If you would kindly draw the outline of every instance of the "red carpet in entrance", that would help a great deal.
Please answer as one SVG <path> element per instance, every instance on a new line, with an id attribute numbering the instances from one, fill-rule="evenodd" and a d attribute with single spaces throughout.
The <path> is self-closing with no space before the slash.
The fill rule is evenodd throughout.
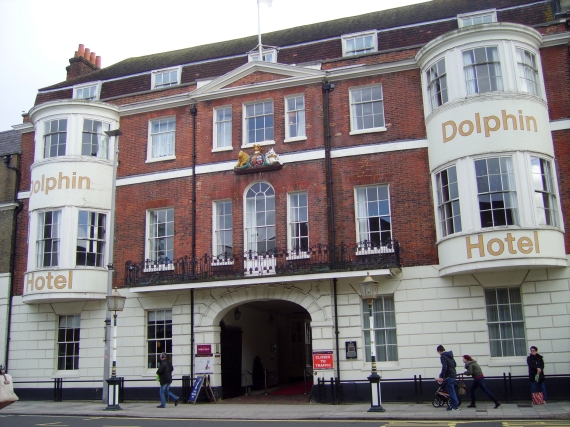
<path id="1" fill-rule="evenodd" d="M 305 391 L 309 392 L 312 386 L 312 382 L 300 382 L 300 383 L 289 385 L 272 392 L 271 395 L 302 395 Z M 306 386 L 306 391 L 305 389 Z"/>

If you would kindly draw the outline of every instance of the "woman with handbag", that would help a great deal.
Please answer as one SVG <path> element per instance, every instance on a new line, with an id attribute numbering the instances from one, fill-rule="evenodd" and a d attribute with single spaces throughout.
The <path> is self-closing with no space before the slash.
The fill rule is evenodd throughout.
<path id="1" fill-rule="evenodd" d="M 489 396 L 489 397 L 495 404 L 494 408 L 496 409 L 501 405 L 487 387 L 484 381 L 484 376 L 480 367 L 475 360 L 468 355 L 463 355 L 463 362 L 465 363 L 465 367 L 466 371 L 463 373 L 466 374 L 471 375 L 474 381 L 470 388 L 471 398 L 471 404 L 466 407 L 471 408 L 476 408 L 475 399 L 475 390 L 479 387 L 483 392 Z"/>
<path id="2" fill-rule="evenodd" d="M 0 364 L 0 409 L 2 409 L 20 399 L 18 397 L 14 392 L 13 387 L 12 377 L 4 371 L 3 367 Z"/>
<path id="3" fill-rule="evenodd" d="M 536 346 L 530 346 L 530 354 L 527 358 L 527 362 L 529 374 L 529 379 L 531 383 L 531 391 L 533 400 L 533 404 L 541 404 L 546 403 L 546 394 L 544 370 L 544 361 L 542 355 L 538 354 Z M 539 387 L 541 391 L 538 391 Z"/>

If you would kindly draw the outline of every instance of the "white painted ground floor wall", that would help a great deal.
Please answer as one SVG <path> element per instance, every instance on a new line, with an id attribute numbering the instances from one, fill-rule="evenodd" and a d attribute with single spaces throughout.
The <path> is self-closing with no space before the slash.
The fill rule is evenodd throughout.
<path id="1" fill-rule="evenodd" d="M 491 358 L 487 326 L 484 289 L 515 286 L 520 288 L 523 302 L 527 348 L 534 344 L 545 358 L 546 374 L 570 374 L 570 268 L 519 270 L 445 277 L 438 277 L 438 266 L 405 268 L 398 276 L 391 278 L 374 277 L 380 281 L 380 295 L 393 295 L 395 304 L 399 361 L 378 364 L 379 373 L 385 378 L 411 378 L 415 375 L 433 379 L 441 368 L 435 346 L 441 344 L 453 352 L 459 365 L 463 354 L 468 354 L 478 361 L 487 376 L 502 375 L 504 371 L 516 375 L 527 375 L 526 357 Z M 14 297 L 13 302 L 9 371 L 16 381 L 33 380 L 48 380 L 59 377 L 86 380 L 93 383 L 78 383 L 76 387 L 100 387 L 103 376 L 105 301 L 24 305 L 21 297 Z M 195 289 L 195 343 L 219 344 L 220 320 L 233 319 L 234 308 L 248 302 L 279 299 L 293 302 L 305 308 L 311 317 L 313 350 L 335 350 L 333 315 L 334 309 L 332 280 L 310 282 Z M 146 310 L 172 309 L 173 321 L 173 356 L 176 377 L 190 374 L 190 312 L 190 290 L 138 294 L 125 289 L 120 292 L 127 297 L 125 309 L 118 317 L 118 375 L 130 379 L 154 379 L 155 372 L 146 368 Z M 363 313 L 361 300 L 358 294 L 359 282 L 366 276 L 364 271 L 361 278 L 338 280 L 337 293 L 341 379 L 346 380 L 363 380 L 370 373 L 370 364 L 363 361 L 364 354 L 362 325 Z M 81 314 L 80 367 L 77 371 L 56 371 L 58 315 Z M 250 338 L 244 338 L 244 347 L 255 340 L 256 335 L 270 333 L 264 317 L 249 327 Z M 345 360 L 344 341 L 357 341 L 358 359 Z M 221 369 L 218 357 L 211 385 L 221 386 Z M 317 372 L 325 379 L 336 376 L 336 370 Z M 0 298 L 0 315 L 5 312 L 5 299 Z M 251 370 L 250 360 L 244 357 L 243 367 Z M 50 383 L 38 387 L 51 387 Z"/>

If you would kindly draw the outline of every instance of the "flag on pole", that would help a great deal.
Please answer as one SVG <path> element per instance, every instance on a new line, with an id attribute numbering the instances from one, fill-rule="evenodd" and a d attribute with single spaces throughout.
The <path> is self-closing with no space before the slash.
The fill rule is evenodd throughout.
<path id="1" fill-rule="evenodd" d="M 266 5 L 269 7 L 273 6 L 272 5 L 272 1 L 274 0 L 257 0 L 258 10 L 258 47 L 259 61 L 263 61 L 263 52 L 261 38 L 261 34 L 260 15 L 260 6 L 261 4 Z"/>

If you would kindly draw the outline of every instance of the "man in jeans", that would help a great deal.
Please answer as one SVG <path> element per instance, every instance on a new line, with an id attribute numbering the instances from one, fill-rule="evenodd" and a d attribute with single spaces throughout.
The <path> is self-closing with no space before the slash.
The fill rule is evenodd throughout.
<path id="1" fill-rule="evenodd" d="M 445 349 L 442 345 L 438 345 L 437 351 L 440 355 L 440 360 L 442 365 L 442 369 L 438 379 L 437 380 L 440 384 L 444 382 L 444 387 L 449 395 L 449 405 L 446 411 L 458 411 L 458 400 L 455 389 L 455 381 L 457 376 L 456 369 L 456 363 L 453 357 L 452 351 L 445 351 Z"/>
<path id="2" fill-rule="evenodd" d="M 161 362 L 157 371 L 157 375 L 159 376 L 160 384 L 160 397 L 161 403 L 158 408 L 166 408 L 166 395 L 170 396 L 174 401 L 175 406 L 178 406 L 179 398 L 170 391 L 170 386 L 172 382 L 172 376 L 173 368 L 171 363 L 167 359 L 166 353 L 161 353 L 160 358 Z"/>

